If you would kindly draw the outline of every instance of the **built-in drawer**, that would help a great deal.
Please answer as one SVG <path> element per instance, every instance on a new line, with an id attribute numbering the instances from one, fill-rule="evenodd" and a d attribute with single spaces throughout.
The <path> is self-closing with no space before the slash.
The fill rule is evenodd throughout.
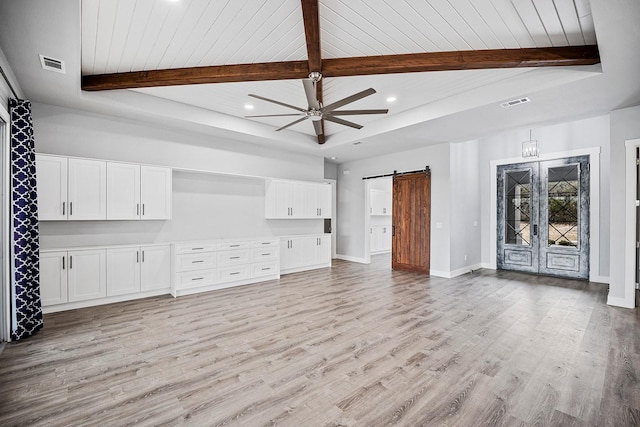
<path id="1" fill-rule="evenodd" d="M 278 273 L 278 261 L 271 261 L 269 262 L 265 262 L 253 264 L 251 266 L 252 270 L 251 271 L 251 277 L 258 277 L 276 274 Z"/>
<path id="2" fill-rule="evenodd" d="M 218 261 L 218 266 L 223 266 L 241 264 L 248 263 L 250 260 L 250 250 L 235 250 L 233 251 L 223 251 L 217 253 Z"/>
<path id="3" fill-rule="evenodd" d="M 246 279 L 250 277 L 250 269 L 249 265 L 240 265 L 236 266 L 225 267 L 218 269 L 218 278 L 220 282 L 227 282 Z"/>
<path id="4" fill-rule="evenodd" d="M 268 247 L 266 248 L 254 248 L 252 251 L 252 261 L 255 262 L 265 261 L 277 259 L 279 252 L 279 248 Z"/>
<path id="5" fill-rule="evenodd" d="M 251 242 L 249 241 L 237 241 L 235 242 L 231 242 L 219 243 L 217 247 L 219 251 L 220 250 L 228 250 L 247 249 L 251 247 Z"/>
<path id="6" fill-rule="evenodd" d="M 279 245 L 279 239 L 274 239 L 276 240 L 270 239 L 266 239 L 264 240 L 254 241 L 253 243 L 253 247 L 256 248 L 261 248 L 259 247 L 265 248 L 278 247 Z"/>
<path id="7" fill-rule="evenodd" d="M 187 244 L 175 244 L 175 253 L 178 254 L 198 253 L 205 252 L 211 252 L 216 250 L 216 244 L 212 243 L 199 243 L 191 244 L 185 243 Z"/>
<path id="8" fill-rule="evenodd" d="M 217 279 L 217 269 L 209 269 L 207 270 L 201 270 L 186 272 L 176 273 L 176 288 L 181 289 L 197 287 L 210 285 L 216 283 Z"/>
<path id="9" fill-rule="evenodd" d="M 177 272 L 215 268 L 217 258 L 215 252 L 204 252 L 200 253 L 180 254 L 176 256 L 176 265 L 175 267 Z"/>

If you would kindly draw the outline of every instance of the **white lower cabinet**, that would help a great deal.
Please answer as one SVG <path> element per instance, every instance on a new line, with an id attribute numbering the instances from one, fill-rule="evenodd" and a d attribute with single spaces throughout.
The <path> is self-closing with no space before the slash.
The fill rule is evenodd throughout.
<path id="1" fill-rule="evenodd" d="M 142 246 L 120 246 L 84 249 L 41 251 L 40 256 L 40 288 L 42 303 L 47 312 L 95 305 L 138 298 L 170 291 L 170 265 L 171 261 L 169 244 L 153 244 Z"/>
<path id="2" fill-rule="evenodd" d="M 68 251 L 68 298 L 69 302 L 74 302 L 106 297 L 106 253 L 105 249 L 91 249 L 89 250 L 78 250 Z"/>
<path id="3" fill-rule="evenodd" d="M 332 266 L 331 265 L 331 236 L 327 234 L 320 234 L 316 235 L 310 235 L 282 237 L 280 242 L 281 250 L 281 259 L 280 270 L 282 274 Z"/>
<path id="4" fill-rule="evenodd" d="M 278 239 L 267 238 L 261 239 L 202 241 L 174 244 L 172 258 L 173 280 L 171 292 L 174 297 L 200 292 L 280 278 L 280 252 Z"/>
<path id="5" fill-rule="evenodd" d="M 170 245 L 150 245 L 146 246 L 124 247 L 107 248 L 107 296 L 112 296 L 137 293 L 145 291 L 170 288 Z"/>
<path id="6" fill-rule="evenodd" d="M 383 225 L 381 226 L 372 226 L 370 230 L 370 253 L 381 253 L 391 251 L 392 247 L 392 225 Z"/>

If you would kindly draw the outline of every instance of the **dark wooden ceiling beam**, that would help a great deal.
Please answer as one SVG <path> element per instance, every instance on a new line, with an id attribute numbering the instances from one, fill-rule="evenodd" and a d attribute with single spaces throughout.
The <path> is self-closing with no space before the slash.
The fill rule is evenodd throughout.
<path id="1" fill-rule="evenodd" d="M 320 35 L 319 5 L 318 0 L 301 0 L 303 19 L 307 49 L 308 63 L 309 72 L 315 71 L 322 72 L 322 63 Z M 316 98 L 321 104 L 323 100 L 322 84 L 322 80 L 316 83 Z M 321 121 L 322 130 L 322 134 L 317 135 L 318 143 L 323 145 L 325 141 L 324 128 L 324 120 Z"/>
<path id="2" fill-rule="evenodd" d="M 259 81 L 308 78 L 308 61 L 290 61 L 288 62 L 278 62 L 198 67 L 155 70 L 96 75 L 87 75 L 82 77 L 82 89 L 90 91 L 141 88 L 150 87 L 233 82 Z"/>
<path id="3" fill-rule="evenodd" d="M 583 46 L 538 48 L 510 49 L 478 50 L 390 55 L 324 59 L 323 64 L 323 77 L 333 77 L 420 72 L 477 69 L 562 66 L 591 65 L 599 63 L 600 59 L 597 45 Z"/>

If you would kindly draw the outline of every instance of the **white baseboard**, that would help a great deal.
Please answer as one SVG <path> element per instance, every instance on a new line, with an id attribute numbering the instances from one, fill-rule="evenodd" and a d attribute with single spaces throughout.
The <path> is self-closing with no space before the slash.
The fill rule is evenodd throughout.
<path id="1" fill-rule="evenodd" d="M 488 269 L 496 270 L 497 269 L 496 266 L 490 263 L 481 263 L 481 268 Z"/>
<path id="2" fill-rule="evenodd" d="M 448 272 L 444 271 L 435 270 L 431 269 L 430 271 L 430 275 L 433 276 L 445 278 L 454 278 L 468 273 L 472 270 L 476 270 L 482 268 L 482 264 L 478 263 L 473 265 L 468 266 Z"/>
<path id="3" fill-rule="evenodd" d="M 369 264 L 364 258 L 354 257 L 346 255 L 337 254 L 336 257 L 338 259 L 353 262 L 365 264 Z"/>
<path id="4" fill-rule="evenodd" d="M 595 283 L 604 284 L 608 284 L 611 282 L 610 281 L 609 277 L 603 276 L 594 276 L 589 278 L 589 281 Z"/>
<path id="5" fill-rule="evenodd" d="M 635 308 L 635 302 L 633 297 L 628 299 L 629 298 L 625 298 L 613 297 L 609 296 L 607 299 L 607 303 L 608 305 L 620 307 L 625 308 Z"/>
<path id="6" fill-rule="evenodd" d="M 128 301 L 156 296 L 165 295 L 170 296 L 170 288 L 165 289 L 146 291 L 133 294 L 128 294 L 81 301 L 65 303 L 61 304 L 41 307 L 43 314 L 53 313 L 63 311 L 82 308 Z"/>

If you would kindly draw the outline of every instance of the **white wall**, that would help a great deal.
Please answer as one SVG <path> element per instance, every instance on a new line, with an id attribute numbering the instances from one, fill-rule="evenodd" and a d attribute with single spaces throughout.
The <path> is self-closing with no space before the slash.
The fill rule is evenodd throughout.
<path id="1" fill-rule="evenodd" d="M 599 116 L 592 118 L 547 126 L 531 127 L 532 139 L 538 140 L 540 153 L 546 155 L 580 149 L 600 147 L 600 181 L 599 185 L 600 193 L 600 242 L 599 246 L 600 258 L 598 269 L 598 275 L 606 279 L 609 275 L 609 219 L 610 215 L 609 204 L 609 182 L 610 160 L 609 147 L 610 131 L 609 116 Z M 521 157 L 521 142 L 529 140 L 529 128 L 501 133 L 495 136 L 478 140 L 480 165 L 479 170 L 480 191 L 481 197 L 481 258 L 483 264 L 490 264 L 491 252 L 495 252 L 496 248 L 492 247 L 490 238 L 491 230 L 489 225 L 491 221 L 491 180 L 490 161 L 495 160 L 517 158 Z"/>
<path id="2" fill-rule="evenodd" d="M 338 244 L 337 251 L 338 255 L 351 259 L 364 260 L 365 185 L 362 177 L 392 173 L 395 169 L 399 172 L 422 169 L 429 165 L 432 171 L 431 183 L 431 269 L 436 272 L 449 270 L 450 241 L 449 236 L 450 217 L 449 188 L 450 165 L 449 152 L 449 144 L 440 144 L 419 149 L 340 164 L 338 168 Z M 443 228 L 435 227 L 439 222 Z M 346 176 L 343 171 L 350 171 Z"/>
<path id="3" fill-rule="evenodd" d="M 621 300 L 633 301 L 633 288 L 625 286 L 625 271 L 629 268 L 634 268 L 625 263 L 625 236 L 635 233 L 635 229 L 627 229 L 625 223 L 625 198 L 626 184 L 625 179 L 626 175 L 625 160 L 625 141 L 640 138 L 640 107 L 635 107 L 611 112 L 611 162 L 612 166 L 610 180 L 611 199 L 610 212 L 611 223 L 610 246 L 610 277 L 609 298 Z"/>
<path id="4" fill-rule="evenodd" d="M 314 181 L 321 181 L 324 176 L 324 162 L 322 158 L 269 150 L 234 141 L 221 141 L 198 134 L 180 133 L 114 118 L 43 104 L 33 104 L 36 152 L 162 165 L 185 168 Z M 323 232 L 322 220 L 264 220 L 264 180 L 258 179 L 173 171 L 173 219 L 169 221 L 102 221 L 42 222 L 40 226 L 42 248 L 97 245 L 162 242 L 195 239 L 298 234 Z"/>
<path id="5" fill-rule="evenodd" d="M 479 165 L 479 145 L 477 140 L 463 143 L 450 144 L 451 194 L 451 228 L 450 271 L 462 272 L 470 266 L 478 268 L 481 262 L 481 253 L 480 198 Z"/>

